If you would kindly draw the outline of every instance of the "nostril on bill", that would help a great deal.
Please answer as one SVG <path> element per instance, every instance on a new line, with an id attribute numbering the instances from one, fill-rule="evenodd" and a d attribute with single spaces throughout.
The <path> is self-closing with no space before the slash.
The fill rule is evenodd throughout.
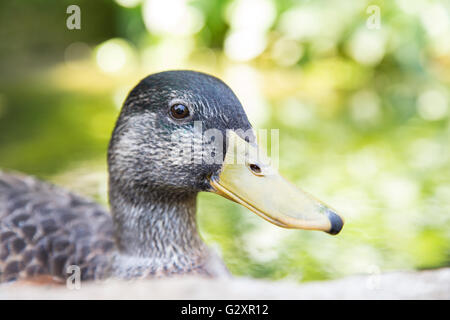
<path id="1" fill-rule="evenodd" d="M 257 175 L 261 175 L 262 174 L 262 170 L 260 166 L 256 164 L 249 164 L 249 167 L 252 172 Z"/>

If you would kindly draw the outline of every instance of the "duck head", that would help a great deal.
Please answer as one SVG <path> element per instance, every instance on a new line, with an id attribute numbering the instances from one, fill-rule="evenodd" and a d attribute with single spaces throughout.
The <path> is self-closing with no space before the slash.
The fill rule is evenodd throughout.
<path id="1" fill-rule="evenodd" d="M 270 159 L 260 152 L 250 124 L 240 102 L 230 88 L 220 80 L 212 76 L 192 71 L 168 71 L 151 75 L 141 81 L 130 93 L 123 106 L 110 143 L 108 158 L 110 177 L 110 189 L 119 191 L 130 201 L 146 194 L 172 195 L 180 199 L 196 194 L 201 191 L 213 192 L 239 203 L 270 222 L 282 227 L 289 228 L 319 230 L 335 235 L 342 229 L 343 219 L 332 209 L 286 181 L 270 163 Z M 118 194 L 110 194 L 112 206 Z"/>

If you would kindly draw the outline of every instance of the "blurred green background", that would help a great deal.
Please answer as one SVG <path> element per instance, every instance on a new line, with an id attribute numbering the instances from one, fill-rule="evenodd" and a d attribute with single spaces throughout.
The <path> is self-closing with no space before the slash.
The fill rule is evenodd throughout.
<path id="1" fill-rule="evenodd" d="M 325 201 L 343 214 L 347 223 L 340 235 L 332 237 L 324 233 L 281 229 L 264 221 L 241 206 L 211 194 L 201 194 L 199 201 L 199 224 L 204 240 L 219 251 L 234 274 L 262 278 L 302 281 L 336 278 L 352 274 L 372 274 L 393 270 L 435 268 L 450 265 L 450 104 L 450 2 L 417 0 L 380 1 L 208 0 L 186 1 L 182 0 L 50 1 L 0 1 L 0 167 L 38 176 L 95 198 L 106 204 L 106 148 L 113 125 L 126 94 L 139 80 L 150 73 L 171 69 L 192 69 L 216 75 L 230 85 L 242 102 L 255 128 L 280 129 L 280 171 L 291 181 Z M 76 3 L 81 9 L 81 30 L 68 30 L 66 7 Z M 378 26 L 376 12 L 379 8 L 380 22 Z"/>

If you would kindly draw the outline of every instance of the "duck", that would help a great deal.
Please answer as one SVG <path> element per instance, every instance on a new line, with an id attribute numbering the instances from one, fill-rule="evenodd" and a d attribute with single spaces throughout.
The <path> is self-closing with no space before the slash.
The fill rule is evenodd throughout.
<path id="1" fill-rule="evenodd" d="M 201 192 L 212 192 L 244 206 L 264 219 L 280 227 L 324 231 L 335 236 L 343 228 L 344 220 L 336 211 L 284 179 L 258 144 L 252 127 L 238 98 L 224 82 L 211 75 L 191 70 L 171 70 L 150 75 L 139 82 L 129 93 L 123 104 L 112 133 L 107 152 L 109 211 L 94 201 L 34 177 L 18 173 L 0 171 L 0 283 L 47 278 L 63 282 L 72 274 L 69 270 L 78 270 L 81 281 L 101 280 L 110 278 L 131 279 L 193 275 L 209 277 L 229 276 L 229 271 L 217 253 L 208 247 L 199 234 L 196 219 L 196 197 Z"/>

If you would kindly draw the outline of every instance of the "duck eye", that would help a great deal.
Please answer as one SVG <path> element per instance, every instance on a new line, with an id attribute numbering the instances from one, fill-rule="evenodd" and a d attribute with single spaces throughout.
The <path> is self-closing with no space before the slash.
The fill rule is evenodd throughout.
<path id="1" fill-rule="evenodd" d="M 170 113 L 173 118 L 178 119 L 182 119 L 188 117 L 190 113 L 188 107 L 184 105 L 180 104 L 174 104 L 170 109 Z"/>

